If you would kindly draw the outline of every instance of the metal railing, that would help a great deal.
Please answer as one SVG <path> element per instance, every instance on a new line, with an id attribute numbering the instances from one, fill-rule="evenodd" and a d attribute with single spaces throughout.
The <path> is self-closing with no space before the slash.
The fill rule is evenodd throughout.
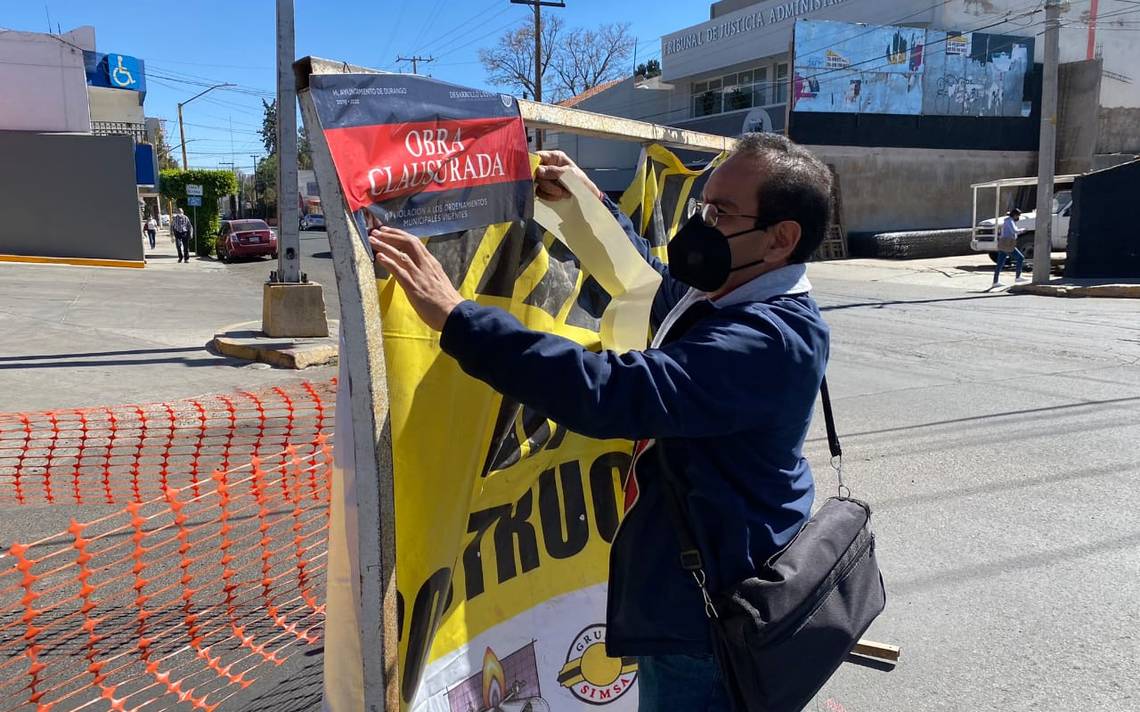
<path id="1" fill-rule="evenodd" d="M 91 133 L 96 136 L 125 135 L 131 136 L 137 142 L 144 142 L 148 141 L 145 123 L 110 121 L 91 121 Z"/>

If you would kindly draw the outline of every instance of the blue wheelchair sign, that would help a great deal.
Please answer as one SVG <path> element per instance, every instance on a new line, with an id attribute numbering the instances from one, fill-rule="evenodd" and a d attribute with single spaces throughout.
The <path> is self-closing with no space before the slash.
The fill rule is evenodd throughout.
<path id="1" fill-rule="evenodd" d="M 187 199 L 188 206 L 193 207 L 200 207 L 202 204 L 202 196 L 188 196 Z"/>
<path id="2" fill-rule="evenodd" d="M 108 76 L 113 87 L 124 89 L 137 89 L 140 84 L 139 80 L 142 75 L 138 61 L 135 57 L 117 54 L 107 54 L 107 61 Z"/>

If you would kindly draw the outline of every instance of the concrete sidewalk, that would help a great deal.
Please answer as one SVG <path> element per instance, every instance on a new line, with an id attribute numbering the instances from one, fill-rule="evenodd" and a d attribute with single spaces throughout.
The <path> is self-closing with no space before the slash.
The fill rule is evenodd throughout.
<path id="1" fill-rule="evenodd" d="M 908 260 L 860 258 L 826 262 L 814 262 L 809 265 L 809 277 L 816 276 L 827 279 L 879 282 L 945 288 L 968 292 L 987 292 L 992 287 L 994 264 L 985 254 L 975 255 Z M 1003 275 L 1009 283 L 1013 281 L 1013 274 Z"/>
<path id="2" fill-rule="evenodd" d="M 986 254 L 908 260 L 860 258 L 826 262 L 814 262 L 809 265 L 809 277 L 816 276 L 826 279 L 867 281 L 950 289 L 970 293 L 999 293 L 1015 284 L 1013 271 L 1007 270 L 1002 272 L 1000 288 L 993 288 L 994 264 Z M 1032 273 L 1026 272 L 1025 277 L 1030 278 Z"/>
<path id="3" fill-rule="evenodd" d="M 168 228 L 161 228 L 156 237 L 156 245 L 154 249 L 149 248 L 149 241 L 143 237 L 144 253 L 147 263 L 146 269 L 185 269 L 192 265 L 196 265 L 198 269 L 217 270 L 224 269 L 224 265 L 211 258 L 197 256 L 194 252 L 194 242 L 191 243 L 191 261 L 187 263 L 178 263 L 177 258 L 177 250 L 173 237 Z"/>
<path id="4" fill-rule="evenodd" d="M 1129 281 L 1104 279 L 1056 279 L 1044 284 L 1021 284 L 1010 288 L 1010 293 L 1073 298 L 1091 297 L 1140 299 L 1140 280 Z"/>

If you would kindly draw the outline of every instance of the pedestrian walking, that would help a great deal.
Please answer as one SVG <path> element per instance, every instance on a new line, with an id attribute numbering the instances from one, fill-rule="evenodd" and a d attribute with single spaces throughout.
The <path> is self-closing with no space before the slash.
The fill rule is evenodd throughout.
<path id="1" fill-rule="evenodd" d="M 156 246 L 156 236 L 158 227 L 158 223 L 153 216 L 150 216 L 146 222 L 145 227 L 145 231 L 148 238 L 150 249 L 154 250 Z"/>
<path id="2" fill-rule="evenodd" d="M 632 244 L 663 279 L 650 316 L 657 333 L 651 347 L 641 351 L 595 353 L 561 336 L 530 330 L 506 311 L 462 298 L 440 264 L 417 237 L 385 225 L 369 232 L 378 262 L 395 278 L 424 322 L 441 333 L 440 346 L 469 374 L 574 431 L 592 437 L 637 439 L 636 456 L 626 487 L 627 514 L 611 546 L 606 641 L 609 656 L 638 658 L 641 712 L 690 711 L 729 712 L 730 700 L 714 655 L 702 592 L 683 566 L 669 510 L 668 471 L 684 474 L 689 519 L 701 549 L 708 590 L 718 593 L 757 573 L 757 567 L 786 546 L 808 521 L 814 494 L 813 474 L 802 452 L 829 351 L 829 331 L 810 292 L 806 262 L 823 240 L 829 223 L 831 180 L 829 170 L 807 150 L 774 134 L 746 134 L 728 159 L 713 172 L 684 226 L 669 244 L 669 266 L 654 258 L 649 243 L 563 152 L 541 152 L 535 187 L 541 198 L 569 198 L 559 179 L 570 172 L 586 183 L 621 224 Z"/>
<path id="3" fill-rule="evenodd" d="M 171 230 L 175 241 L 178 254 L 178 262 L 189 262 L 190 257 L 189 250 L 189 241 L 193 231 L 193 227 L 189 219 L 184 213 L 183 208 L 178 208 L 176 213 L 171 220 Z"/>
<path id="4" fill-rule="evenodd" d="M 1024 281 L 1022 275 L 1025 257 L 1023 253 L 1017 248 L 1017 238 L 1021 231 L 1016 224 L 1022 214 L 1018 208 L 1013 208 L 1003 222 L 997 242 L 998 251 L 993 283 L 991 288 L 1001 287 L 1000 276 L 1007 260 L 1012 256 L 1015 261 L 1016 272 L 1015 277 L 1016 282 Z"/>

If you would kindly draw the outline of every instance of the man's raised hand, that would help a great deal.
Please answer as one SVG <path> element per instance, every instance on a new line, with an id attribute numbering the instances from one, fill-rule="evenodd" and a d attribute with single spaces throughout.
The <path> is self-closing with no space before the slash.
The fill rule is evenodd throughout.
<path id="1" fill-rule="evenodd" d="M 569 198 L 571 194 L 567 188 L 561 183 L 561 178 L 568 173 L 573 173 L 578 176 L 599 199 L 603 196 L 596 186 L 586 175 L 563 151 L 539 151 L 540 165 L 536 168 L 535 179 L 536 193 L 538 197 L 550 200 L 559 200 Z"/>
<path id="2" fill-rule="evenodd" d="M 376 261 L 390 272 L 405 292 L 410 303 L 422 320 L 434 330 L 441 331 L 452 310 L 464 299 L 452 285 L 441 264 L 426 248 L 420 239 L 402 230 L 386 226 L 369 231 L 369 241 L 376 254 Z"/>

